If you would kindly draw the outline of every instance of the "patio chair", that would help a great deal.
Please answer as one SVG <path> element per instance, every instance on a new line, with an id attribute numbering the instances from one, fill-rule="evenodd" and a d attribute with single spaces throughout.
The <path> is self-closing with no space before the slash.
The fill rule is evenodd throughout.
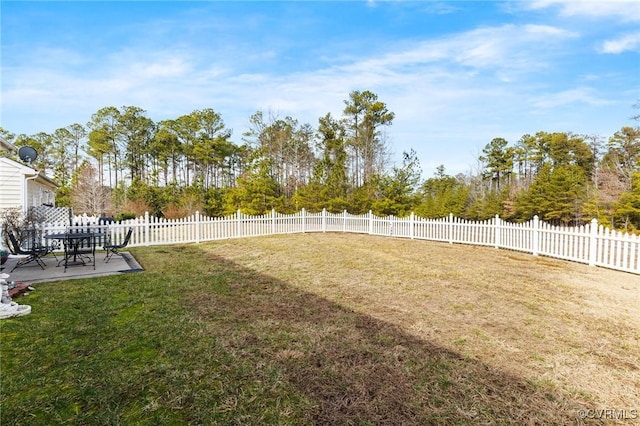
<path id="1" fill-rule="evenodd" d="M 21 235 L 20 242 L 12 231 L 7 232 L 11 245 L 11 251 L 16 255 L 26 255 L 17 262 L 10 272 L 12 272 L 20 266 L 25 265 L 34 261 L 44 270 L 46 265 L 41 258 L 47 254 L 48 254 L 49 250 L 46 246 L 43 246 L 38 234 L 35 229 L 26 229 L 21 231 Z"/>
<path id="2" fill-rule="evenodd" d="M 115 219 L 112 217 L 101 216 L 98 220 L 97 227 L 94 229 L 101 234 L 99 239 L 97 240 L 97 244 L 100 248 L 110 244 L 109 231 L 111 225 L 115 223 Z"/>
<path id="3" fill-rule="evenodd" d="M 45 252 L 43 256 L 45 256 L 49 254 L 52 254 L 57 262 L 58 260 L 57 256 L 55 252 L 55 251 L 60 249 L 60 245 L 58 241 L 56 240 L 51 240 L 48 245 L 44 245 L 43 248 Z"/>
<path id="4" fill-rule="evenodd" d="M 107 252 L 105 259 L 104 259 L 107 264 L 113 255 L 117 255 L 121 256 L 120 250 L 121 250 L 128 246 L 133 230 L 132 226 L 128 230 L 126 235 L 122 243 L 118 244 L 108 244 L 103 247 Z"/>

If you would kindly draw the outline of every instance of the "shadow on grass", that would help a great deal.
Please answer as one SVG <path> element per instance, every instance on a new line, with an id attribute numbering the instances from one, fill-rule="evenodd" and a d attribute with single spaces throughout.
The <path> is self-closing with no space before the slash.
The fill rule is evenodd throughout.
<path id="1" fill-rule="evenodd" d="M 146 248 L 134 253 L 146 271 L 137 274 L 43 284 L 28 300 L 33 303 L 33 314 L 2 324 L 2 376 L 2 424 L 278 424 L 401 425 L 450 424 L 576 424 L 579 404 L 547 389 L 418 338 L 393 325 L 296 288 L 280 280 L 210 254 L 198 246 Z"/>
<path id="2" fill-rule="evenodd" d="M 213 257 L 209 260 L 228 273 L 228 292 L 223 295 L 203 292 L 201 287 L 194 286 L 185 294 L 190 308 L 195 312 L 210 334 L 221 341 L 226 351 L 235 356 L 253 360 L 257 371 L 266 363 L 277 368 L 285 379 L 311 403 L 303 416 L 313 424 L 458 424 L 463 423 L 564 424 L 579 423 L 578 414 L 579 405 L 550 391 L 452 351 L 414 337 L 395 326 L 351 310 L 313 294 L 296 289 L 268 275 L 247 269 L 220 257 Z"/>

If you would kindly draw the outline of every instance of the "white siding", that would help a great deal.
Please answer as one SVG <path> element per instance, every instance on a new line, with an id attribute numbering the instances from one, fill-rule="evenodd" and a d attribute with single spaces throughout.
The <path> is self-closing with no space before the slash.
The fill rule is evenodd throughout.
<path id="1" fill-rule="evenodd" d="M 16 167 L 9 163 L 0 161 L 0 209 L 22 207 L 22 184 L 24 177 L 19 167 Z"/>
<path id="2" fill-rule="evenodd" d="M 15 208 L 19 208 L 25 212 L 29 207 L 39 206 L 45 204 L 50 205 L 54 205 L 55 201 L 55 184 L 45 177 L 39 176 L 35 170 L 9 159 L 4 157 L 0 157 L 0 209 Z"/>

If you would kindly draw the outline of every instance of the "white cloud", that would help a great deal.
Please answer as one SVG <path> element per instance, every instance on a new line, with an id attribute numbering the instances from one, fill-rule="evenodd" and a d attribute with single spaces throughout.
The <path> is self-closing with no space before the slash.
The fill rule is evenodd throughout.
<path id="1" fill-rule="evenodd" d="M 392 41 L 374 56 L 346 58 L 350 50 L 336 48 L 337 57 L 328 57 L 323 68 L 308 67 L 307 71 L 272 69 L 270 63 L 277 63 L 276 49 L 262 49 L 243 43 L 231 43 L 224 49 L 185 43 L 178 48 L 150 51 L 128 47 L 90 62 L 91 56 L 70 51 L 51 52 L 28 61 L 20 69 L 3 67 L 3 109 L 13 116 L 33 116 L 48 123 L 34 126 L 43 131 L 53 131 L 49 124 L 60 127 L 88 120 L 90 115 L 104 106 L 135 105 L 147 110 L 150 118 L 157 121 L 189 113 L 195 109 L 211 107 L 220 113 L 228 127 L 234 129 L 234 141 L 238 143 L 252 112 L 273 110 L 282 116 L 290 115 L 301 123 L 317 124 L 317 120 L 328 112 L 340 117 L 349 93 L 354 90 L 372 90 L 398 117 L 388 132 L 396 153 L 415 147 L 423 161 L 423 167 L 445 164 L 449 173 L 464 172 L 474 160 L 474 147 L 481 148 L 493 138 L 522 134 L 528 131 L 549 130 L 548 124 L 554 117 L 584 105 L 608 105 L 594 89 L 539 76 L 554 75 L 559 60 L 571 55 L 577 33 L 552 25 L 506 25 L 482 27 L 455 34 L 417 41 Z M 633 43 L 614 45 L 613 40 L 601 50 L 628 49 Z M 67 71 L 59 58 L 72 65 Z M 580 127 L 563 130 L 584 131 Z M 260 67 L 249 67 L 254 60 Z M 539 115 L 532 118 L 530 109 Z M 582 81 L 583 86 L 596 85 Z"/>
<path id="2" fill-rule="evenodd" d="M 535 35 L 551 36 L 561 38 L 574 38 L 578 36 L 573 32 L 559 28 L 547 25 L 532 24 L 524 25 L 524 29 L 528 34 Z"/>
<path id="3" fill-rule="evenodd" d="M 618 54 L 622 53 L 626 51 L 640 51 L 640 32 L 636 33 L 628 34 L 617 39 L 604 41 L 599 49 L 600 53 L 614 54 Z"/>
<path id="4" fill-rule="evenodd" d="M 445 15 L 455 13 L 461 9 L 454 2 L 448 1 L 429 1 L 421 4 L 419 9 L 421 13 L 436 15 Z"/>
<path id="5" fill-rule="evenodd" d="M 133 64 L 132 67 L 133 74 L 137 76 L 141 79 L 157 78 L 178 77 L 184 76 L 189 71 L 189 67 L 181 60 L 177 58 L 168 58 L 168 59 L 156 62 L 148 63 L 143 63 Z"/>
<path id="6" fill-rule="evenodd" d="M 481 138 L 493 129 L 481 131 L 478 127 L 493 126 L 502 119 L 499 115 L 511 103 L 518 101 L 517 89 L 497 86 L 500 82 L 519 81 L 520 76 L 536 72 L 552 60 L 553 48 L 562 50 L 561 43 L 575 34 L 550 26 L 524 26 L 506 25 L 475 29 L 453 36 L 390 47 L 394 51 L 373 57 L 354 58 L 349 62 L 311 71 L 273 74 L 267 69 L 236 74 L 233 70 L 207 58 L 206 53 L 199 51 L 164 52 L 162 56 L 129 50 L 114 53 L 99 71 L 78 76 L 61 74 L 44 69 L 18 70 L 9 80 L 14 86 L 19 79 L 25 82 L 21 90 L 4 99 L 15 108 L 29 109 L 31 105 L 59 105 L 60 112 L 72 106 L 89 114 L 104 106 L 136 105 L 146 110 L 154 120 L 176 117 L 201 107 L 212 107 L 221 113 L 227 124 L 238 136 L 245 130 L 249 114 L 259 110 L 273 109 L 281 113 L 315 125 L 318 118 L 329 112 L 339 117 L 351 90 L 373 90 L 399 118 L 391 131 L 419 139 L 421 143 L 432 143 L 433 135 L 446 134 L 452 119 L 477 124 L 487 105 L 491 104 L 495 114 L 481 126 L 476 124 L 474 132 Z M 90 117 L 76 117 L 72 120 L 81 121 Z M 405 149 L 401 144 L 396 150 L 400 152 Z M 61 121 L 60 126 L 71 124 Z"/>
<path id="7" fill-rule="evenodd" d="M 581 1 L 575 0 L 538 0 L 531 2 L 523 2 L 523 6 L 532 9 L 542 9 L 556 6 L 560 8 L 560 14 L 569 17 L 582 16 L 592 18 L 615 18 L 625 22 L 636 22 L 640 21 L 640 3 L 636 0 Z"/>
<path id="8" fill-rule="evenodd" d="M 481 28 L 448 37 L 397 47 L 398 52 L 388 53 L 377 57 L 356 62 L 347 67 L 350 71 L 367 70 L 382 73 L 392 69 L 405 69 L 421 65 L 444 62 L 474 68 L 498 69 L 502 68 L 528 70 L 544 66 L 545 56 L 552 55 L 554 50 L 560 48 L 559 41 L 578 37 L 575 33 L 550 26 L 536 25 L 517 26 L 513 25 L 503 25 L 505 26 Z"/>
<path id="9" fill-rule="evenodd" d="M 531 105 L 537 108 L 548 109 L 556 108 L 573 104 L 586 104 L 596 106 L 602 106 L 612 104 L 611 101 L 597 97 L 594 93 L 594 89 L 583 87 L 565 90 L 554 93 L 547 93 L 539 95 L 538 97 L 531 100 Z"/>

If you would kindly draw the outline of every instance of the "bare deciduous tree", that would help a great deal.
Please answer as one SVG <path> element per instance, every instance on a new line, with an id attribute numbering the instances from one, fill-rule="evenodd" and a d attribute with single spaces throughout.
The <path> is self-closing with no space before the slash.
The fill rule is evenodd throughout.
<path id="1" fill-rule="evenodd" d="M 111 199 L 111 189 L 103 185 L 99 182 L 97 171 L 94 166 L 89 163 L 84 163 L 80 168 L 78 173 L 71 198 L 73 208 L 75 212 L 79 214 L 96 215 L 101 215 L 113 210 Z"/>

